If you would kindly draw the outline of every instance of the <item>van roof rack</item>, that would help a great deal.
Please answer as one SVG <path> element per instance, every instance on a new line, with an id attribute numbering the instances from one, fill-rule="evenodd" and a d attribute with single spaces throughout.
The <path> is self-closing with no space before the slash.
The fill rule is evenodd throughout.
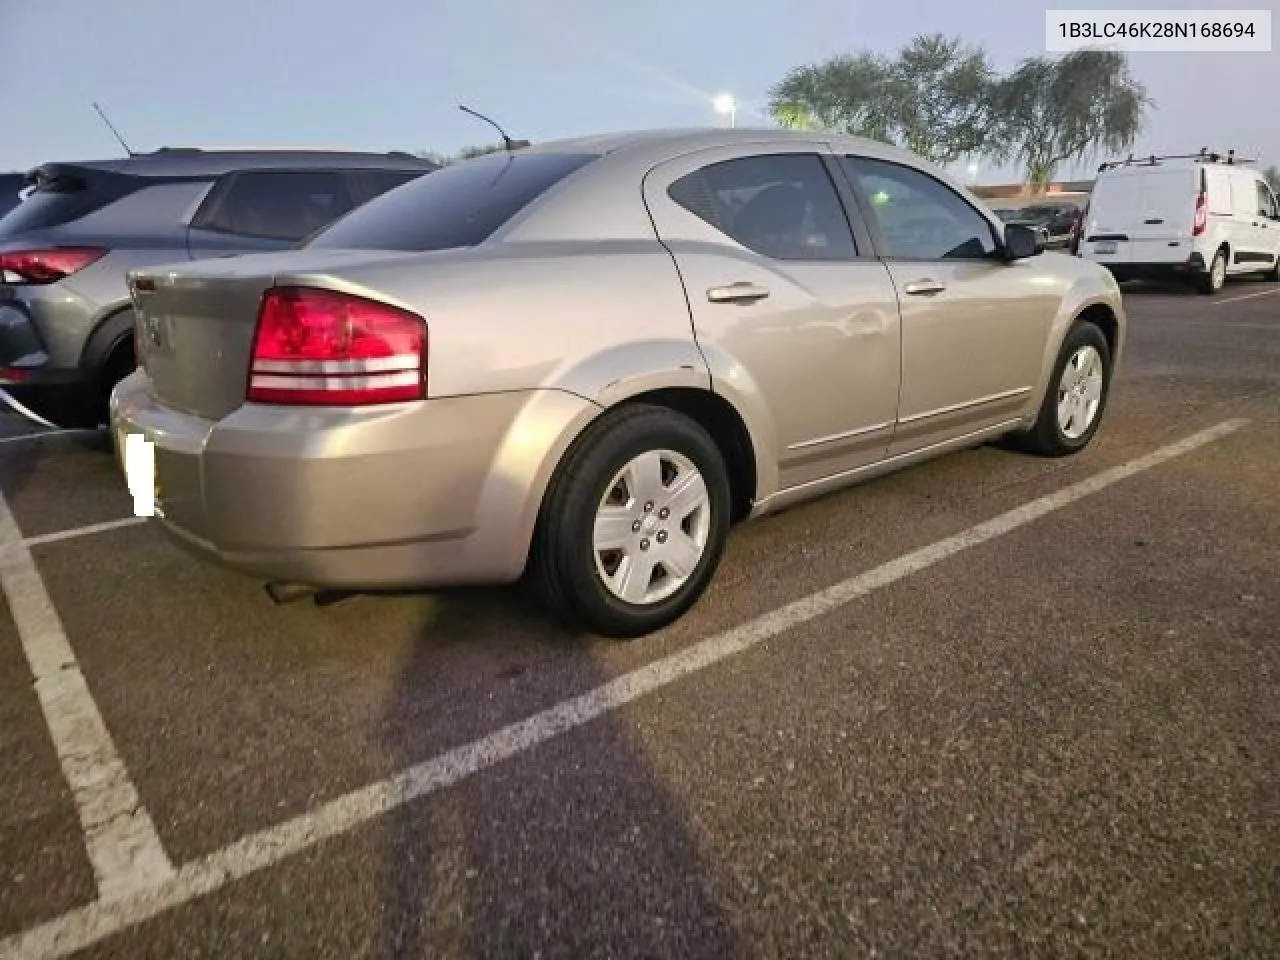
<path id="1" fill-rule="evenodd" d="M 1099 166 L 1098 173 L 1124 166 L 1155 166 L 1166 160 L 1190 160 L 1206 163 L 1224 163 L 1230 165 L 1256 162 L 1256 158 L 1237 157 L 1234 147 L 1225 152 L 1213 151 L 1203 146 L 1198 153 L 1177 155 L 1150 155 L 1138 158 L 1132 153 L 1124 160 L 1106 161 Z"/>

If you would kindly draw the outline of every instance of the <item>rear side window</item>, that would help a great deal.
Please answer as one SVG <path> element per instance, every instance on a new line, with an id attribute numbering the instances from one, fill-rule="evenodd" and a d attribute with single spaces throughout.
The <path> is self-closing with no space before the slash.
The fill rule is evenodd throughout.
<path id="1" fill-rule="evenodd" d="M 375 198 L 312 238 L 307 247 L 423 251 L 477 246 L 548 189 L 595 159 L 595 155 L 495 153 L 431 172 L 398 189 Z"/>
<path id="2" fill-rule="evenodd" d="M 775 260 L 815 260 L 848 259 L 857 256 L 854 238 L 838 194 L 821 158 L 815 154 L 786 153 L 745 157 L 711 164 L 681 178 L 668 188 L 668 195 L 677 203 L 750 250 Z"/>
<path id="3" fill-rule="evenodd" d="M 272 170 L 237 173 L 231 176 L 215 189 L 193 223 L 192 227 L 251 237 L 296 242 L 310 235 L 349 211 L 355 205 L 342 172 L 319 170 L 288 171 Z"/>
<path id="4" fill-rule="evenodd" d="M 38 178 L 33 192 L 0 219 L 0 237 L 56 227 L 78 220 L 134 192 L 146 183 L 140 179 L 126 176 L 104 174 L 99 177 L 69 173 L 42 174 Z"/>

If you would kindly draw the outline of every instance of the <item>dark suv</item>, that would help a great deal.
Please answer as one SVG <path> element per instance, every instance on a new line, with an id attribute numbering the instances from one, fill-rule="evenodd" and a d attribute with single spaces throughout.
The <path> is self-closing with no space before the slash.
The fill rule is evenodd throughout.
<path id="1" fill-rule="evenodd" d="M 390 189 L 438 169 L 436 163 L 405 153 L 361 153 L 275 150 L 209 151 L 191 148 L 165 148 L 155 152 L 107 161 L 45 164 L 25 175 L 32 193 L 0 219 L 0 388 L 59 426 L 96 426 L 104 422 L 113 385 L 134 370 L 133 323 L 125 272 L 137 267 L 290 248 L 357 206 Z"/>

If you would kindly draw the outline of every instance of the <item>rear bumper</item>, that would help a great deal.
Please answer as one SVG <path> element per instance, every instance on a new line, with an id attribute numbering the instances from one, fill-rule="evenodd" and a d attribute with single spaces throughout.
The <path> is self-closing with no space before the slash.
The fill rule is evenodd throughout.
<path id="1" fill-rule="evenodd" d="M 1110 271 L 1117 280 L 1142 279 L 1189 279 L 1201 276 L 1207 273 L 1207 266 L 1201 254 L 1195 251 L 1186 260 L 1167 262 L 1109 262 L 1101 260 L 1094 260 Z"/>
<path id="2" fill-rule="evenodd" d="M 113 434 L 120 457 L 125 433 L 140 433 L 154 444 L 157 522 L 187 550 L 257 577 L 337 589 L 369 590 L 511 582 L 522 574 L 543 490 L 566 443 L 599 409 L 588 401 L 562 391 L 527 391 L 442 399 L 370 410 L 310 409 L 246 405 L 222 420 L 210 421 L 168 409 L 152 397 L 145 373 L 137 372 L 118 385 L 111 401 Z"/>

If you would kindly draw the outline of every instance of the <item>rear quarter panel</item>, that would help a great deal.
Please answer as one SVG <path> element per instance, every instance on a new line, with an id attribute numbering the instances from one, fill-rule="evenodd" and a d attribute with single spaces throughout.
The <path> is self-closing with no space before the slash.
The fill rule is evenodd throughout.
<path id="1" fill-rule="evenodd" d="M 428 394 L 433 398 L 529 389 L 561 389 L 606 406 L 638 391 L 667 386 L 708 386 L 708 374 L 695 344 L 684 289 L 671 258 L 655 239 L 623 241 L 497 244 L 468 253 L 423 254 L 417 262 L 392 261 L 341 270 L 341 287 L 357 294 L 383 298 L 425 316 L 428 324 Z M 280 282 L 331 281 L 292 272 L 276 278 Z"/>

